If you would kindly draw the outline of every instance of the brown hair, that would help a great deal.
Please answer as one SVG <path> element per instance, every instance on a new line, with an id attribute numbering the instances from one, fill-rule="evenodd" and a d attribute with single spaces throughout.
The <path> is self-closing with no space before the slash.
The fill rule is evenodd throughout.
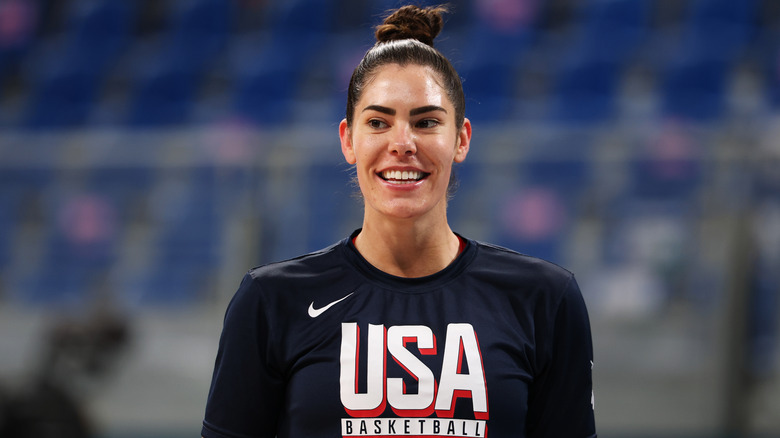
<path id="1" fill-rule="evenodd" d="M 441 85 L 447 94 L 455 109 L 455 121 L 458 128 L 463 125 L 465 116 L 465 100 L 461 80 L 455 69 L 446 57 L 433 47 L 433 41 L 443 27 L 442 13 L 447 12 L 447 8 L 443 6 L 421 8 L 416 6 L 407 5 L 395 10 L 376 29 L 376 43 L 365 55 L 352 74 L 348 90 L 346 113 L 347 124 L 351 127 L 356 105 L 367 81 L 371 78 L 378 68 L 387 64 L 398 64 L 403 66 L 413 64 L 431 67 L 441 76 Z"/>

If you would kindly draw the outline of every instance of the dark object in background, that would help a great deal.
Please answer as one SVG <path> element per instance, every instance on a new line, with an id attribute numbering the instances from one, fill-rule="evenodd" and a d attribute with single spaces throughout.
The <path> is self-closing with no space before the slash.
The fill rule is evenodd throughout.
<path id="1" fill-rule="evenodd" d="M 108 312 L 98 312 L 84 320 L 64 320 L 54 325 L 46 338 L 40 362 L 32 369 L 33 375 L 30 383 L 14 390 L 0 387 L 0 437 L 27 438 L 89 438 L 95 436 L 87 414 L 81 404 L 81 399 L 88 385 L 109 372 L 118 355 L 127 344 L 129 337 L 128 325 L 124 319 Z"/>
<path id="2" fill-rule="evenodd" d="M 46 382 L 40 382 L 20 393 L 7 398 L 0 407 L 0 436 L 19 438 L 85 438 L 93 436 L 90 425 L 77 401 L 67 392 Z"/>

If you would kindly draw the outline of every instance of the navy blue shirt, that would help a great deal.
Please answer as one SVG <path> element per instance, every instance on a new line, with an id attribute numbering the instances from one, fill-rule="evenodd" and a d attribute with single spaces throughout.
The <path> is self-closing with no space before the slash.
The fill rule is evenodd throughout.
<path id="1" fill-rule="evenodd" d="M 287 261 L 261 266 L 248 272 L 227 309 L 202 430 L 205 438 L 270 437 L 438 436 L 479 437 L 595 437 L 592 400 L 592 340 L 586 307 L 573 274 L 556 265 L 492 245 L 471 241 L 452 264 L 436 274 L 421 278 L 403 278 L 385 274 L 363 259 L 349 238 L 329 248 Z"/>

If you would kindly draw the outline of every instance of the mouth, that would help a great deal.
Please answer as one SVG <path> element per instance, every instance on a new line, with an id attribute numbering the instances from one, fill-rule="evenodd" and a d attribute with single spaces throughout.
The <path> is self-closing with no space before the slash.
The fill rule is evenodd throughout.
<path id="1" fill-rule="evenodd" d="M 422 180 L 431 174 L 414 170 L 387 170 L 379 173 L 379 177 L 385 181 L 396 184 L 411 184 Z"/>

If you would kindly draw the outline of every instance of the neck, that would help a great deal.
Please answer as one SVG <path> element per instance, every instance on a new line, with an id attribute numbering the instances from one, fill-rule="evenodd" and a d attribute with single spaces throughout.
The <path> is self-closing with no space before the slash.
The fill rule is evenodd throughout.
<path id="1" fill-rule="evenodd" d="M 395 276 L 411 278 L 427 276 L 440 271 L 446 267 L 457 257 L 460 242 L 458 237 L 454 234 L 446 222 L 433 226 L 426 226 L 414 220 L 373 223 L 364 222 L 362 232 L 356 237 L 355 244 L 358 250 L 365 259 L 374 266 L 382 271 Z"/>

